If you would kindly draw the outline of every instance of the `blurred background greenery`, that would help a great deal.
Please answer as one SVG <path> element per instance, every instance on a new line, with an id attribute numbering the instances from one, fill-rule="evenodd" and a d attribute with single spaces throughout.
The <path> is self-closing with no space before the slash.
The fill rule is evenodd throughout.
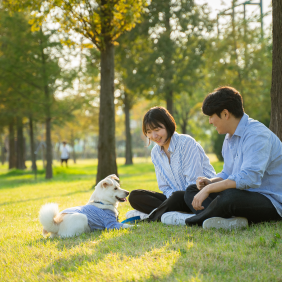
<path id="1" fill-rule="evenodd" d="M 262 25 L 264 19 L 270 12 L 262 13 L 260 5 L 248 12 L 250 1 L 227 1 L 225 9 L 217 10 L 217 20 L 211 16 L 213 10 L 209 5 L 190 0 L 180 1 L 155 0 L 155 1 L 137 1 L 139 6 L 134 23 L 112 39 L 115 49 L 114 65 L 115 69 L 114 88 L 116 156 L 125 158 L 127 164 L 133 163 L 133 157 L 149 158 L 152 145 L 147 146 L 147 141 L 142 132 L 142 119 L 144 114 L 150 107 L 158 105 L 166 107 L 173 115 L 177 124 L 177 132 L 193 136 L 203 147 L 207 153 L 215 154 L 222 161 L 221 148 L 224 136 L 219 135 L 208 123 L 208 118 L 201 113 L 201 104 L 205 96 L 219 86 L 230 85 L 238 89 L 243 97 L 245 110 L 248 115 L 269 127 L 271 107 L 270 91 L 271 85 L 272 51 L 271 25 Z M 83 159 L 98 158 L 100 83 L 100 50 L 83 27 L 84 17 L 81 18 L 81 31 L 78 22 L 76 26 L 68 26 L 75 20 L 56 12 L 50 3 L 45 7 L 42 1 L 26 1 L 25 5 L 19 1 L 0 1 L 0 131 L 1 163 L 9 163 L 9 168 L 26 169 L 36 169 L 35 158 L 42 160 L 43 166 L 52 165 L 52 160 L 59 160 L 63 141 L 68 142 L 67 147 L 74 162 L 79 158 Z M 34 165 L 27 165 L 26 160 L 31 160 Z M 80 1 L 86 5 L 90 1 Z M 62 10 L 64 6 L 57 6 Z"/>

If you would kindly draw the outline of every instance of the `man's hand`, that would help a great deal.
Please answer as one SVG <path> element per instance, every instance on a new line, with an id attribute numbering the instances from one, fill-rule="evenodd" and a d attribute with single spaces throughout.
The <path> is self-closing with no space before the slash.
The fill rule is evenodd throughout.
<path id="1" fill-rule="evenodd" d="M 195 210 L 202 210 L 205 208 L 202 205 L 203 201 L 209 196 L 209 192 L 206 191 L 208 191 L 207 187 L 205 188 L 203 188 L 200 192 L 195 195 L 193 201 L 192 200 L 192 205 Z"/>
<path id="2" fill-rule="evenodd" d="M 211 180 L 205 177 L 198 177 L 196 181 L 197 188 L 200 190 L 201 190 L 206 186 L 212 183 Z"/>

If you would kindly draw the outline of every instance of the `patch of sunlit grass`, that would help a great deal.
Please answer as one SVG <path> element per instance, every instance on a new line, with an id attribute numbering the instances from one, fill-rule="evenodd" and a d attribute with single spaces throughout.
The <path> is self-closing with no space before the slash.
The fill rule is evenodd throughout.
<path id="1" fill-rule="evenodd" d="M 243 230 L 228 231 L 220 230 L 204 230 L 200 227 L 168 226 L 158 222 L 152 223 L 139 223 L 139 226 L 132 229 L 105 231 L 98 231 L 72 238 L 64 239 L 43 239 L 42 234 L 42 227 L 38 220 L 38 213 L 41 206 L 49 202 L 57 202 L 61 210 L 68 207 L 86 204 L 92 193 L 97 166 L 94 160 L 78 160 L 76 165 L 70 162 L 69 168 L 63 168 L 58 164 L 54 163 L 54 179 L 45 182 L 43 174 L 35 181 L 32 174 L 15 173 L 10 176 L 6 168 L 0 167 L 1 172 L 0 187 L 0 281 L 194 281 L 281 281 L 282 245 L 282 223 L 268 223 L 251 226 Z M 123 161 L 119 160 L 119 173 L 122 187 L 130 191 L 134 189 L 146 189 L 158 191 L 157 183 L 153 165 L 142 160 L 130 166 L 123 165 Z M 126 202 L 119 205 L 120 220 L 125 219 L 125 213 L 131 209 L 130 204 Z M 215 166 L 217 171 L 221 171 L 222 163 L 216 161 Z"/>

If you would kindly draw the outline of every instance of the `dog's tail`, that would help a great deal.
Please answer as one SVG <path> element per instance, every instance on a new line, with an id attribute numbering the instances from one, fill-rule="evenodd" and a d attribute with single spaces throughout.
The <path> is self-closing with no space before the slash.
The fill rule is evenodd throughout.
<path id="1" fill-rule="evenodd" d="M 59 211 L 58 204 L 54 203 L 49 203 L 42 206 L 39 213 L 39 220 L 43 226 L 43 236 L 46 237 L 46 236 L 49 232 L 56 233 L 59 231 L 59 225 L 54 219 L 59 213 Z"/>

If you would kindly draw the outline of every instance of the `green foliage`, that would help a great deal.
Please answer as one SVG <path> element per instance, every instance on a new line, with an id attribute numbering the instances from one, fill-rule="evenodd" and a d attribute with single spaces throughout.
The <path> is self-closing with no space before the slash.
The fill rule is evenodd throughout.
<path id="1" fill-rule="evenodd" d="M 0 48 L 2 55 L 0 58 L 0 93 L 5 111 L 1 113 L 12 117 L 16 114 L 24 117 L 33 116 L 38 120 L 44 120 L 47 114 L 54 118 L 63 115 L 62 112 L 68 111 L 72 108 L 66 99 L 65 104 L 55 99 L 54 95 L 56 91 L 64 91 L 71 86 L 72 79 L 74 78 L 74 72 L 68 71 L 63 72 L 59 64 L 59 60 L 62 49 L 62 45 L 54 40 L 54 30 L 46 30 L 44 35 L 41 29 L 36 32 L 31 32 L 30 27 L 24 14 L 19 13 L 15 13 L 11 16 L 7 12 L 1 11 L 1 18 L 0 22 L 1 28 Z M 1 92 L 1 85 L 3 90 Z"/>
<path id="2" fill-rule="evenodd" d="M 93 1 L 85 0 L 81 1 L 75 0 L 68 1 L 64 0 L 40 1 L 23 1 L 17 0 L 15 1 L 5 1 L 3 4 L 11 10 L 16 11 L 27 10 L 32 11 L 33 18 L 29 21 L 33 26 L 33 30 L 39 29 L 39 27 L 44 20 L 50 15 L 52 15 L 52 21 L 59 23 L 60 27 L 59 31 L 69 32 L 70 31 L 74 31 L 88 39 L 100 50 L 105 50 L 107 44 L 109 43 L 114 44 L 120 35 L 134 27 L 136 23 L 139 19 L 143 10 L 146 5 L 146 1 L 142 0 L 122 0 L 118 1 L 114 0 L 105 0 Z M 72 42 L 68 40 L 64 43 L 72 44 Z M 86 43 L 85 47 L 90 47 L 87 45 Z"/>
<path id="3" fill-rule="evenodd" d="M 221 134 L 216 133 L 218 132 L 214 132 L 212 136 L 213 152 L 214 153 L 215 153 L 219 161 L 223 161 L 222 151 L 222 147 L 225 137 L 225 135 Z"/>
<path id="4" fill-rule="evenodd" d="M 204 35 L 212 30 L 212 23 L 209 19 L 209 11 L 206 5 L 200 6 L 196 5 L 193 1 L 188 0 L 184 1 L 152 1 L 148 9 L 140 26 L 140 30 L 147 38 L 147 49 L 140 50 L 139 57 L 143 58 L 141 66 L 146 66 L 147 78 L 150 81 L 149 92 L 152 98 L 152 93 L 161 97 L 162 99 L 167 100 L 174 95 L 176 102 L 179 94 L 184 93 L 187 95 L 192 95 L 196 85 L 199 85 L 199 80 L 201 77 L 202 62 L 202 57 L 206 47 L 206 39 Z M 139 68 L 137 71 L 145 71 Z"/>
<path id="5" fill-rule="evenodd" d="M 218 38 L 211 38 L 210 43 L 204 55 L 206 64 L 205 73 L 205 85 L 206 93 L 209 93 L 219 86 L 228 85 L 232 86 L 239 90 L 243 98 L 245 112 L 251 117 L 260 121 L 268 127 L 270 119 L 270 99 L 271 77 L 271 53 L 272 47 L 270 30 L 265 30 L 265 34 L 264 39 L 261 38 L 260 29 L 256 27 L 251 28 L 249 24 L 243 21 L 236 20 L 235 26 L 228 25 L 220 30 L 220 34 Z M 249 23 L 253 20 L 249 18 Z"/>

